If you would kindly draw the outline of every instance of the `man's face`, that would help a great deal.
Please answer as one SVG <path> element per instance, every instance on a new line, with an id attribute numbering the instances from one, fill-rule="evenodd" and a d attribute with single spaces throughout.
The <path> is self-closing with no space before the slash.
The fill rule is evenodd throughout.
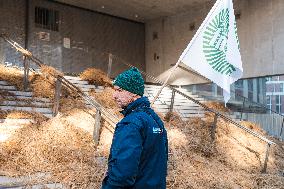
<path id="1" fill-rule="evenodd" d="M 125 90 L 124 90 L 117 86 L 114 86 L 115 93 L 114 91 L 113 96 L 113 97 L 117 103 L 121 108 L 125 108 L 129 104 L 135 100 L 135 98 L 137 95 Z"/>

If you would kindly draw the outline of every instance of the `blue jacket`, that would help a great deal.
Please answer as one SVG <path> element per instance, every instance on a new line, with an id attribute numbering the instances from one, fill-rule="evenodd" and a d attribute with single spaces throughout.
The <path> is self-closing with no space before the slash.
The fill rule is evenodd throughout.
<path id="1" fill-rule="evenodd" d="M 122 112 L 125 116 L 116 126 L 113 138 L 108 164 L 108 172 L 103 182 L 102 189 L 166 189 L 167 159 L 168 161 L 168 147 L 167 134 L 162 121 L 154 111 L 150 108 L 150 104 L 147 97 L 141 97 L 127 106 Z"/>

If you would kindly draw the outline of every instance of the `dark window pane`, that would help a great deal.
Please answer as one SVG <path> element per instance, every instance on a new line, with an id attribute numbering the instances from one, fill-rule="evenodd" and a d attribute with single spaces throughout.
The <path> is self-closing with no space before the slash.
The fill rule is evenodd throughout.
<path id="1" fill-rule="evenodd" d="M 39 7 L 35 7 L 35 26 L 41 28 L 55 31 L 59 31 L 59 12 L 57 11 L 44 8 Z"/>

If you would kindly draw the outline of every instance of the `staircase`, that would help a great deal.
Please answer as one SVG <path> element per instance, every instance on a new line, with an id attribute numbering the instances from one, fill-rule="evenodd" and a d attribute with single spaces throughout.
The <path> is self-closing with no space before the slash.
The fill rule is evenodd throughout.
<path id="1" fill-rule="evenodd" d="M 204 115 L 204 109 L 198 105 L 179 94 L 175 94 L 174 102 L 173 107 L 173 111 L 178 113 L 185 119 L 187 119 L 191 117 L 203 117 Z M 162 91 L 158 98 L 155 102 L 153 107 L 155 108 L 157 112 L 164 113 L 164 114 L 170 111 L 171 100 L 172 96 L 172 90 L 167 87 L 165 87 Z M 161 86 L 151 85 L 145 85 L 145 96 L 148 96 L 149 100 L 152 101 L 157 93 Z M 204 102 L 205 100 L 197 95 L 194 95 L 182 89 L 179 89 L 180 91 L 185 93 L 187 95 L 201 102 Z"/>
<path id="2" fill-rule="evenodd" d="M 21 111 L 34 112 L 41 113 L 45 116 L 49 118 L 53 117 L 52 116 L 52 111 L 53 103 L 47 98 L 43 98 L 33 97 L 33 95 L 31 91 L 26 92 L 24 91 L 18 91 L 15 86 L 10 85 L 10 84 L 5 81 L 0 81 L 0 93 L 1 97 L 0 106 L 0 111 L 13 111 L 13 110 L 17 111 Z"/>
<path id="3" fill-rule="evenodd" d="M 187 99 L 179 94 L 176 94 L 173 109 L 178 113 L 185 119 L 187 119 L 191 117 L 202 117 L 204 116 L 204 112 L 203 108 Z M 168 88 L 164 88 L 162 92 L 159 96 L 159 97 L 154 104 L 154 107 L 157 112 L 165 114 L 170 111 L 170 107 L 172 94 L 171 90 Z M 64 76 L 65 80 L 66 79 L 78 87 L 84 92 L 86 93 L 92 90 L 94 90 L 97 92 L 102 92 L 104 88 L 103 86 L 97 86 L 88 84 L 88 82 L 82 80 L 78 77 L 68 76 Z M 147 84 L 149 85 L 145 85 L 145 91 L 144 95 L 148 97 L 150 101 L 153 100 L 154 96 L 160 88 L 160 86 L 152 85 Z M 182 92 L 186 92 L 187 95 L 198 100 L 204 103 L 204 99 L 199 97 L 198 95 L 194 95 L 184 90 L 182 90 Z"/>
<path id="4" fill-rule="evenodd" d="M 66 79 L 73 84 L 78 87 L 84 92 L 87 92 L 85 93 L 92 91 L 90 90 L 94 90 L 96 92 L 101 92 L 105 89 L 104 88 L 103 86 L 97 86 L 88 84 L 88 81 L 81 80 L 79 77 L 69 76 L 64 76 L 65 80 Z"/>

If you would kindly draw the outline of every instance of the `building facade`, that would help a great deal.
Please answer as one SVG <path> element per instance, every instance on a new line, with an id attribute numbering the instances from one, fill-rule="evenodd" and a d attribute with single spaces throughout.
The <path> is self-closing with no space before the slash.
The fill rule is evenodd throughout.
<path id="1" fill-rule="evenodd" d="M 96 12 L 52 1 L 44 0 L 0 0 L 0 10 L 1 14 L 0 21 L 0 32 L 5 34 L 25 48 L 29 50 L 37 57 L 45 63 L 58 69 L 66 73 L 79 73 L 89 67 L 96 67 L 106 72 L 109 60 L 109 52 L 124 60 L 131 63 L 141 69 L 145 70 L 145 46 L 144 44 L 145 28 L 144 24 Z M 1 41 L 0 46 L 0 61 L 5 64 L 21 66 L 23 61 L 21 55 L 19 54 L 7 44 Z M 114 66 L 112 76 L 116 74 L 126 68 L 118 64 Z"/>

